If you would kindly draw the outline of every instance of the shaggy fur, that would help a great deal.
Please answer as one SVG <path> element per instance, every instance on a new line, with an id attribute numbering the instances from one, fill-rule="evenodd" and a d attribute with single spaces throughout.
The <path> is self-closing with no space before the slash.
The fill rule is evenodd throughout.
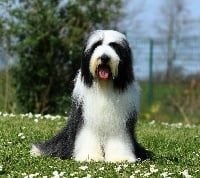
<path id="1" fill-rule="evenodd" d="M 60 157 L 62 159 L 66 159 L 73 158 L 78 161 L 102 161 L 115 162 L 124 161 L 135 162 L 139 159 L 143 160 L 149 158 L 150 152 L 144 149 L 137 141 L 134 133 L 139 107 L 140 88 L 134 78 L 132 67 L 132 57 L 130 48 L 125 36 L 117 31 L 107 30 L 97 30 L 90 34 L 85 43 L 82 55 L 81 67 L 75 80 L 75 85 L 72 96 L 72 107 L 69 119 L 65 127 L 55 136 L 47 142 L 34 144 L 31 150 L 31 154 L 34 156 L 39 156 L 48 155 Z"/>

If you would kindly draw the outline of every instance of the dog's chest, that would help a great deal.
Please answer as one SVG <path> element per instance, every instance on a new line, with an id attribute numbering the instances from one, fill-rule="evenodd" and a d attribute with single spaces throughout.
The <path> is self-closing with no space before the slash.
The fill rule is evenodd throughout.
<path id="1" fill-rule="evenodd" d="M 105 85 L 104 88 L 99 87 L 98 83 L 94 83 L 92 87 L 89 88 L 85 86 L 81 79 L 80 72 L 77 77 L 75 87 L 73 91 L 73 97 L 77 99 L 77 101 L 81 103 L 82 107 L 82 114 L 84 122 L 84 127 L 88 127 L 90 131 L 91 129 L 96 133 L 101 133 L 104 135 L 111 134 L 115 134 L 124 129 L 125 129 L 127 120 L 134 111 L 138 112 L 139 106 L 139 87 L 137 83 L 133 83 L 126 89 L 122 92 L 117 91 L 113 88 L 112 83 L 109 85 Z"/>
<path id="2" fill-rule="evenodd" d="M 126 121 L 130 112 L 131 109 L 133 109 L 133 103 L 128 96 L 111 91 L 109 91 L 94 90 L 86 95 L 88 96 L 84 98 L 83 113 L 85 122 L 87 126 L 94 130 L 104 134 L 111 133 L 119 132 L 121 130 L 125 128 Z"/>

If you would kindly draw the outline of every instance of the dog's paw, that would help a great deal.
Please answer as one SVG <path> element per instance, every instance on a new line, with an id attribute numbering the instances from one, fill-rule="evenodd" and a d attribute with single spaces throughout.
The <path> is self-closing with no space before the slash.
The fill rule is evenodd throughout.
<path id="1" fill-rule="evenodd" d="M 108 162 L 126 162 L 124 161 L 132 162 L 133 163 L 137 161 L 136 157 L 135 156 L 131 154 L 132 155 L 112 155 L 106 156 L 105 161 Z"/>
<path id="2" fill-rule="evenodd" d="M 76 161 L 82 162 L 86 161 L 87 162 L 95 162 L 104 161 L 104 158 L 101 152 L 98 151 L 100 150 L 95 150 L 97 151 L 92 151 L 85 153 L 87 152 L 83 153 L 83 152 L 76 155 L 75 158 Z"/>
<path id="3" fill-rule="evenodd" d="M 87 157 L 83 157 L 79 156 L 75 158 L 76 161 L 81 162 L 97 162 L 104 161 L 104 158 L 101 156 L 92 156 L 88 155 Z"/>
<path id="4" fill-rule="evenodd" d="M 36 157 L 38 157 L 42 155 L 40 149 L 35 145 L 33 145 L 30 151 L 31 156 Z"/>
<path id="5" fill-rule="evenodd" d="M 104 157 L 102 156 L 103 155 L 97 152 L 89 152 L 91 153 L 86 153 L 78 154 L 75 156 L 75 160 L 81 162 L 87 161 L 88 162 L 95 162 L 104 161 Z"/>

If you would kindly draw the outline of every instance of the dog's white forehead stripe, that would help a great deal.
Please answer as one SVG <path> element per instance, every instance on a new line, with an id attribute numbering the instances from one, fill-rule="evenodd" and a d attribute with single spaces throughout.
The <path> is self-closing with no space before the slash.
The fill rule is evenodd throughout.
<path id="1" fill-rule="evenodd" d="M 112 42 L 116 42 L 120 43 L 122 40 L 126 40 L 125 34 L 124 36 L 123 34 L 113 30 L 96 30 L 98 31 L 94 31 L 89 38 L 87 43 L 86 50 L 87 50 L 96 42 L 102 40 L 102 44 L 108 44 Z"/>

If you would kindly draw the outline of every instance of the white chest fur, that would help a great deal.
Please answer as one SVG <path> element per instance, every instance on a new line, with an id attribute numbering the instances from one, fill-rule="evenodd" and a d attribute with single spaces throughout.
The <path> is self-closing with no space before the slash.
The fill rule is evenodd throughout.
<path id="1" fill-rule="evenodd" d="M 132 151 L 133 149 L 129 138 L 126 132 L 125 126 L 129 114 L 134 110 L 138 111 L 139 107 L 139 95 L 140 91 L 137 83 L 133 83 L 123 92 L 117 92 L 110 84 L 105 87 L 101 87 L 96 83 L 94 82 L 93 86 L 89 88 L 85 86 L 81 80 L 80 75 L 78 75 L 73 93 L 73 96 L 77 98 L 82 104 L 82 108 L 83 114 L 84 124 L 82 128 L 76 137 L 74 155 L 75 159 L 79 161 L 93 160 L 98 161 L 104 160 L 109 161 L 118 161 L 127 160 L 132 162 L 136 161 L 136 158 Z M 119 153 L 115 153 L 118 149 Z M 113 154 L 113 149 L 115 151 Z"/>
<path id="2" fill-rule="evenodd" d="M 80 75 L 78 75 L 75 86 L 73 94 L 83 103 L 83 116 L 85 124 L 96 132 L 104 134 L 109 134 L 107 133 L 113 134 L 118 133 L 124 127 L 129 114 L 135 109 L 138 113 L 139 107 L 139 102 L 140 90 L 138 84 L 134 81 L 125 91 L 121 92 L 114 89 L 112 85 L 108 85 L 104 87 L 99 86 L 98 83 L 94 83 L 91 88 L 87 88 L 80 79 Z"/>
<path id="3" fill-rule="evenodd" d="M 99 88 L 99 86 L 94 86 L 88 90 L 83 97 L 83 113 L 86 125 L 96 132 L 100 135 L 114 135 L 118 134 L 124 130 L 126 121 L 128 117 L 128 115 L 135 107 L 136 109 L 136 104 L 133 97 L 134 97 L 133 91 L 126 92 L 124 93 L 120 93 L 116 91 L 115 92 L 113 88 Z"/>

